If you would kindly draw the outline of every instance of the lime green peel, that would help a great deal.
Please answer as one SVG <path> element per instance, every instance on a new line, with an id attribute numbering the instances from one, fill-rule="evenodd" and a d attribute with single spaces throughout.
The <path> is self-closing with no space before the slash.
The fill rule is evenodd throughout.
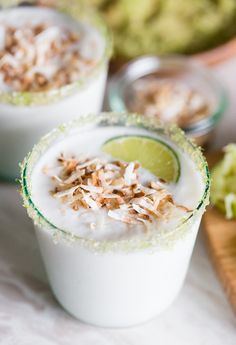
<path id="1" fill-rule="evenodd" d="M 110 154 L 114 158 L 122 160 L 127 162 L 136 161 L 140 163 L 142 167 L 146 169 L 159 178 L 164 180 L 167 182 L 177 182 L 179 178 L 180 174 L 180 166 L 179 159 L 175 151 L 169 145 L 164 142 L 154 138 L 143 136 L 131 136 L 122 136 L 113 138 L 104 143 L 102 148 L 105 153 Z"/>
<path id="2" fill-rule="evenodd" d="M 224 149 L 225 153 L 224 158 L 213 168 L 212 173 L 212 179 L 211 200 L 214 205 L 223 212 L 225 213 L 227 219 L 236 218 L 236 144 L 229 144 Z"/>

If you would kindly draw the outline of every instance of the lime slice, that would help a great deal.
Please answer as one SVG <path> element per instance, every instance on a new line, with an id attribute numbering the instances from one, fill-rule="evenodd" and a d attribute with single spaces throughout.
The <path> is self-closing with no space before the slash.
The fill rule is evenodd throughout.
<path id="1" fill-rule="evenodd" d="M 180 174 L 180 165 L 178 157 L 175 151 L 166 143 L 161 141 L 154 138 L 142 136 L 122 136 L 118 137 L 115 137 L 105 142 L 102 148 L 104 152 L 110 155 L 114 158 L 122 160 L 127 162 L 136 161 L 140 163 L 142 167 L 146 169 L 159 178 L 164 180 L 167 182 L 177 182 L 179 178 Z"/>

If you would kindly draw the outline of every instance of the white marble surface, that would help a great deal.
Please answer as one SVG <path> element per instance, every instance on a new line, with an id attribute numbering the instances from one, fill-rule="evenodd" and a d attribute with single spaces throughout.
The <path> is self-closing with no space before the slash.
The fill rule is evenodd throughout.
<path id="1" fill-rule="evenodd" d="M 81 323 L 70 316 L 60 308 L 51 293 L 45 275 L 40 257 L 31 222 L 27 217 L 25 211 L 21 205 L 21 200 L 16 187 L 8 184 L 0 184 L 0 344 L 9 345 L 131 345 L 190 345 L 236 345 L 236 318 L 233 314 L 209 261 L 206 251 L 202 234 L 198 237 L 186 282 L 180 296 L 170 309 L 159 317 L 144 325 L 135 328 L 120 330 L 110 330 L 95 328 Z M 216 146 L 220 146 L 230 141 L 236 140 L 236 93 L 236 58 L 223 66 L 217 68 L 216 72 L 224 81 L 230 93 L 231 105 L 217 132 Z"/>

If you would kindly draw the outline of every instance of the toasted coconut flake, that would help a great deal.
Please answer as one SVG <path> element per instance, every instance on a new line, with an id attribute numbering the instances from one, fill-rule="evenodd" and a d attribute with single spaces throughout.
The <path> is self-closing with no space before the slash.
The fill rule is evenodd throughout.
<path id="1" fill-rule="evenodd" d="M 118 185 L 109 185 L 106 187 L 107 191 L 113 192 L 120 191 L 124 189 L 124 185 L 122 184 Z"/>
<path id="2" fill-rule="evenodd" d="M 64 182 L 59 176 L 55 175 L 54 175 L 51 177 L 53 181 L 60 183 L 58 184 L 63 184 Z"/>
<path id="3" fill-rule="evenodd" d="M 194 211 L 190 209 L 185 206 L 181 205 L 177 205 L 175 206 L 182 210 L 187 212 L 191 212 Z"/>
<path id="4" fill-rule="evenodd" d="M 135 162 L 127 163 L 119 161 L 107 162 L 97 158 L 88 159 L 84 158 L 80 160 L 74 158 L 66 159 L 62 155 L 58 158 L 58 162 L 61 166 L 60 176 L 53 176 L 52 178 L 57 184 L 55 188 L 51 193 L 54 197 L 69 205 L 75 212 L 81 208 L 91 209 L 96 211 L 102 208 L 106 208 L 108 216 L 116 220 L 129 224 L 143 224 L 146 231 L 150 223 L 161 218 L 168 219 L 172 216 L 174 211 L 180 210 L 184 212 L 190 211 L 184 206 L 175 204 L 173 198 L 160 182 L 156 181 L 152 181 L 146 185 L 142 185 L 139 179 L 138 172 L 139 164 Z"/>
<path id="5" fill-rule="evenodd" d="M 158 182 L 156 181 L 151 181 L 150 184 L 151 189 L 155 189 L 157 191 L 163 190 L 164 186 L 162 185 L 165 184 L 159 181 Z"/>
<path id="6" fill-rule="evenodd" d="M 111 194 L 103 194 L 103 198 L 106 199 L 123 199 L 117 194 L 113 194 L 109 193 Z"/>
<path id="7" fill-rule="evenodd" d="M 76 186 L 74 187 L 72 187 L 72 188 L 61 191 L 56 192 L 54 195 L 54 197 L 59 198 L 66 196 L 72 196 L 75 191 L 80 187 Z"/>
<path id="8" fill-rule="evenodd" d="M 135 172 L 134 174 L 134 168 L 135 164 L 134 162 L 130 162 L 126 168 L 125 170 L 124 177 L 125 184 L 128 186 L 132 185 L 136 179 L 137 176 Z"/>
<path id="9" fill-rule="evenodd" d="M 78 80 L 80 76 L 86 75 L 91 68 L 97 63 L 95 60 L 90 60 L 81 54 L 80 41 L 81 43 L 81 35 L 63 26 L 56 26 L 51 23 L 34 24 L 28 23 L 19 27 L 6 23 L 0 26 L 0 35 L 3 36 L 2 43 L 0 47 L 0 73 L 4 82 L 14 91 L 29 91 L 33 92 L 46 91 L 59 88 Z"/>
<path id="10" fill-rule="evenodd" d="M 90 208 L 94 210 L 98 210 L 99 208 L 99 207 L 95 201 L 87 194 L 84 195 L 84 200 Z"/>
<path id="11" fill-rule="evenodd" d="M 129 215 L 128 213 L 121 209 L 117 209 L 115 210 L 109 210 L 108 212 L 108 216 L 116 220 L 124 222 L 130 224 L 136 224 L 138 223 L 135 218 Z"/>
<path id="12" fill-rule="evenodd" d="M 142 198 L 140 198 L 135 200 L 135 203 L 145 209 L 150 213 L 155 215 L 156 217 L 160 217 L 160 212 L 159 212 L 154 208 L 152 200 L 146 197 Z"/>
<path id="13" fill-rule="evenodd" d="M 64 181 L 63 180 L 64 184 L 68 184 L 72 183 L 78 179 L 85 174 L 85 170 L 81 169 L 83 170 L 79 170 L 75 172 L 69 177 L 65 180 Z"/>
<path id="14" fill-rule="evenodd" d="M 156 193 L 156 190 L 155 190 L 151 188 L 140 185 L 138 185 L 136 189 L 136 193 L 141 192 L 145 193 L 143 194 L 146 195 L 151 195 Z"/>
<path id="15" fill-rule="evenodd" d="M 112 163 L 107 163 L 106 168 L 107 171 L 120 171 L 120 166 L 114 163 L 118 163 L 116 162 Z"/>
<path id="16" fill-rule="evenodd" d="M 77 170 L 82 169 L 88 167 L 97 162 L 99 161 L 97 160 L 99 159 L 95 158 L 90 160 L 85 160 L 85 161 L 81 163 L 77 162 L 76 168 Z"/>
<path id="17" fill-rule="evenodd" d="M 132 205 L 134 210 L 138 213 L 140 214 L 147 215 L 148 215 L 148 211 L 144 209 L 138 205 L 134 203 Z"/>
<path id="18" fill-rule="evenodd" d="M 92 193 L 100 193 L 100 195 L 103 191 L 103 189 L 104 188 L 95 186 L 89 185 L 87 185 L 87 186 L 83 184 L 81 184 L 80 187 L 81 188 L 84 190 L 85 190 Z"/>

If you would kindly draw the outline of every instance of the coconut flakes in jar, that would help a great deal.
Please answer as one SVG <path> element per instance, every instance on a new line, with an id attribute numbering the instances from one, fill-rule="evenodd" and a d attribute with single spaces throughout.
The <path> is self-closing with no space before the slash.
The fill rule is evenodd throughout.
<path id="1" fill-rule="evenodd" d="M 182 82 L 165 80 L 159 80 L 152 76 L 144 77 L 136 81 L 132 86 L 131 96 L 127 101 L 130 111 L 136 112 L 149 117 L 153 117 L 167 123 L 175 123 L 181 127 L 184 128 L 193 123 L 209 116 L 210 112 L 210 105 L 204 94 L 198 90 Z"/>

